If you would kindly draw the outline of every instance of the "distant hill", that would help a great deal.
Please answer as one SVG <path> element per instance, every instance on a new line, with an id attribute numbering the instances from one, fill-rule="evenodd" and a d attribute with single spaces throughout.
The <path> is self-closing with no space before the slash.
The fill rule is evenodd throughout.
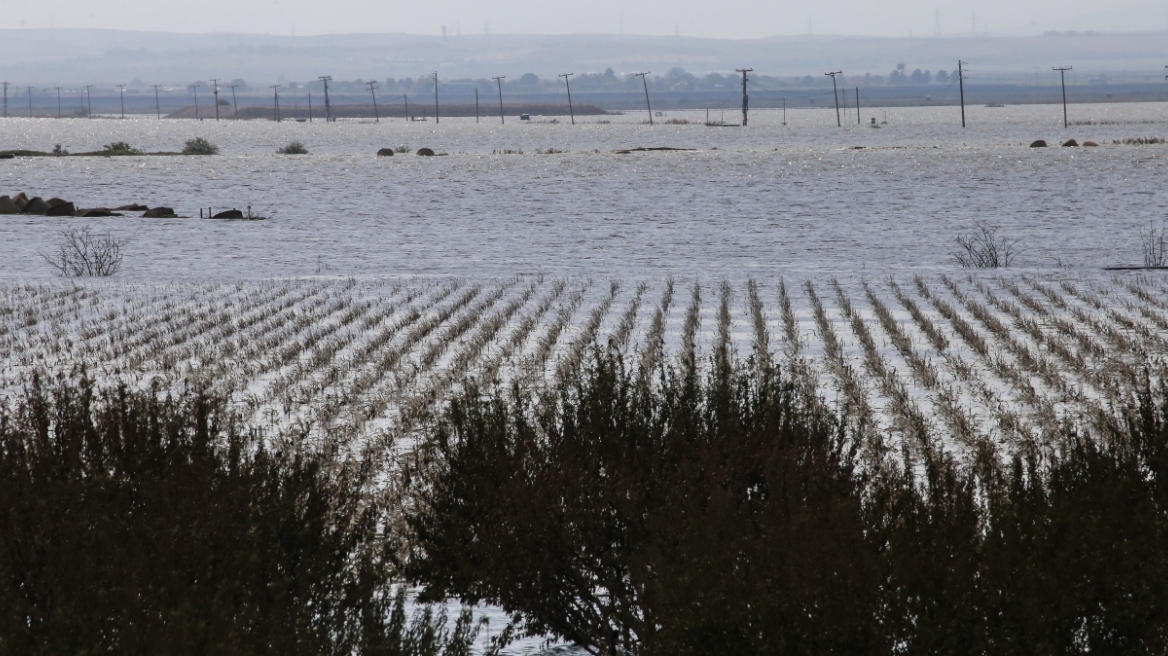
<path id="1" fill-rule="evenodd" d="M 0 71 L 13 84 L 69 85 L 125 83 L 150 94 L 149 84 L 184 85 L 214 76 L 226 79 L 241 78 L 261 88 L 270 82 L 311 80 L 322 74 L 336 78 L 376 80 L 439 73 L 444 79 L 508 76 L 510 80 L 527 72 L 550 78 L 562 73 L 654 71 L 661 74 L 676 66 L 692 72 L 730 71 L 747 65 L 761 74 L 780 76 L 821 76 L 824 70 L 843 70 L 850 75 L 885 75 L 901 62 L 911 69 L 954 68 L 958 58 L 969 62 L 972 74 L 1001 79 L 1047 70 L 1054 65 L 1072 65 L 1082 77 L 1131 73 L 1163 75 L 1168 31 L 1040 36 L 967 36 L 900 38 L 824 36 L 795 36 L 748 40 L 726 40 L 683 37 L 584 34 L 553 36 L 510 35 L 433 37 L 402 34 L 356 34 L 300 37 L 228 33 L 194 34 L 67 29 L 0 30 Z M 1151 24 L 1163 28 L 1165 20 Z"/>

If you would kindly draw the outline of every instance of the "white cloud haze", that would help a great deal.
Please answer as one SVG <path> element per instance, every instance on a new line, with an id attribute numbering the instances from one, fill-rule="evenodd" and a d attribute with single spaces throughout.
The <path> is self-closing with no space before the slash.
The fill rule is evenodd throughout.
<path id="1" fill-rule="evenodd" d="M 241 32 L 302 35 L 340 33 L 400 32 L 437 35 L 445 25 L 449 36 L 482 34 L 487 23 L 491 33 L 565 34 L 570 33 L 619 33 L 657 35 L 678 33 L 688 36 L 740 39 L 805 33 L 892 36 L 932 36 L 939 21 L 942 34 L 1001 33 L 1071 26 L 1077 29 L 1124 30 L 1168 29 L 1168 0 L 1155 0 L 1121 8 L 1099 0 L 980 0 L 970 3 L 953 0 L 898 0 L 890 3 L 865 0 L 649 0 L 633 3 L 617 0 L 590 0 L 579 2 L 548 2 L 544 0 L 431 0 L 427 1 L 341 0 L 196 0 L 184 3 L 174 0 L 0 0 L 6 28 L 91 28 L 189 32 Z"/>

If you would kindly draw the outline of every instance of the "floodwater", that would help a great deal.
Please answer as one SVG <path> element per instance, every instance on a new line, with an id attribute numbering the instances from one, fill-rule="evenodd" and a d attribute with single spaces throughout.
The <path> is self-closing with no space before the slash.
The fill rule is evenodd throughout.
<path id="1" fill-rule="evenodd" d="M 262 278 L 318 275 L 363 276 L 429 275 L 498 276 L 529 274 L 607 277 L 837 275 L 952 269 L 955 236 L 984 220 L 1025 247 L 1015 264 L 1035 268 L 1142 264 L 1140 229 L 1168 220 L 1168 145 L 1114 145 L 1114 139 L 1168 136 L 1168 103 L 1071 105 L 1071 128 L 1062 128 L 1062 106 L 967 107 L 969 127 L 962 130 L 958 107 L 867 109 L 845 111 L 840 129 L 833 109 L 789 109 L 751 112 L 749 127 L 705 127 L 706 112 L 664 111 L 650 127 L 647 112 L 601 117 L 520 120 L 513 116 L 419 122 L 389 121 L 298 122 L 128 119 L 0 119 L 0 149 L 91 151 L 118 140 L 147 151 L 179 151 L 184 141 L 200 135 L 221 147 L 221 155 L 208 157 L 29 158 L 0 161 L 0 193 L 65 198 L 84 208 L 138 203 L 173 207 L 184 219 L 0 217 L 0 279 L 51 278 L 55 273 L 39 254 L 52 250 L 65 227 L 84 224 L 126 240 L 122 279 Z M 273 218 L 260 222 L 199 221 L 199 208 L 247 208 Z M 445 157 L 374 157 L 378 148 L 431 147 Z M 1069 138 L 1098 141 L 1099 148 L 1028 148 L 1035 138 L 1055 144 Z M 303 156 L 276 155 L 276 148 L 296 139 L 311 151 Z M 711 112 L 711 120 L 738 121 L 740 113 L 730 108 Z M 634 147 L 668 147 L 688 150 L 615 153 Z"/>

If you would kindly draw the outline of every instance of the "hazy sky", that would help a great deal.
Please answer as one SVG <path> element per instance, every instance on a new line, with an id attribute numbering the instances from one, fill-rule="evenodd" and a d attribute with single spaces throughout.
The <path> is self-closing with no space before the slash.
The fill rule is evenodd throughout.
<path id="1" fill-rule="evenodd" d="M 5 27 L 83 27 L 192 32 L 233 31 L 296 35 L 361 32 L 407 32 L 415 34 L 439 34 L 445 25 L 449 35 L 482 34 L 486 25 L 491 33 L 555 34 L 585 32 L 663 35 L 677 33 L 689 36 L 741 38 L 796 34 L 856 34 L 898 36 L 934 34 L 938 18 L 942 34 L 968 33 L 973 29 L 995 33 L 1057 24 L 1062 20 L 1132 4 L 1126 1 L 1080 0 L 898 0 L 889 3 L 866 0 L 619 0 L 586 0 L 568 3 L 543 0 L 205 0 L 0 0 Z M 1139 3 L 1163 16 L 1153 28 L 1133 20 L 1130 29 L 1164 29 L 1168 24 L 1168 0 Z"/>

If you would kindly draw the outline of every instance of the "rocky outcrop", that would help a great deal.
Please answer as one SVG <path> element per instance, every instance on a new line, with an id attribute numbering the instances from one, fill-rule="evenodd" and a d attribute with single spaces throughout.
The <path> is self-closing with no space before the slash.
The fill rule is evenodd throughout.
<path id="1" fill-rule="evenodd" d="M 51 205 L 45 212 L 45 216 L 72 216 L 76 214 L 77 210 L 75 206 L 72 202 L 62 201 L 54 205 Z"/>
<path id="2" fill-rule="evenodd" d="M 244 219 L 244 213 L 236 209 L 231 210 L 227 210 L 216 214 L 210 217 L 213 219 Z"/>
<path id="3" fill-rule="evenodd" d="M 139 204 L 130 204 L 114 208 L 114 211 L 146 211 L 150 209 L 148 206 Z"/>
<path id="4" fill-rule="evenodd" d="M 434 156 L 435 152 L 429 148 L 424 147 L 419 149 L 416 153 L 416 155 L 421 156 Z"/>
<path id="5" fill-rule="evenodd" d="M 1086 141 L 1082 144 L 1083 146 L 1084 147 L 1098 147 L 1099 143 L 1092 141 Z"/>
<path id="6" fill-rule="evenodd" d="M 1047 147 L 1048 143 L 1044 140 L 1036 140 L 1030 144 L 1030 148 L 1042 148 Z"/>
<path id="7" fill-rule="evenodd" d="M 142 214 L 142 218 L 177 218 L 174 212 L 173 208 L 165 207 L 158 207 L 154 208 L 148 209 Z"/>
<path id="8" fill-rule="evenodd" d="M 20 208 L 7 196 L 0 196 L 0 214 L 16 214 L 20 213 Z"/>
<path id="9" fill-rule="evenodd" d="M 391 156 L 395 155 L 394 149 L 390 148 L 383 148 L 377 151 L 376 156 L 380 157 Z"/>
<path id="10" fill-rule="evenodd" d="M 1062 142 L 1062 147 L 1077 147 L 1079 146 L 1078 142 L 1074 139 L 1070 139 L 1063 143 Z"/>
<path id="11" fill-rule="evenodd" d="M 86 218 L 122 216 L 108 208 L 92 208 L 77 211 L 74 216 Z"/>
<path id="12" fill-rule="evenodd" d="M 12 202 L 23 212 L 24 209 L 28 202 L 28 198 L 24 192 L 20 192 L 11 198 Z"/>
<path id="13" fill-rule="evenodd" d="M 22 210 L 23 213 L 30 214 L 43 214 L 51 208 L 46 201 L 39 197 L 34 197 L 29 200 Z"/>

